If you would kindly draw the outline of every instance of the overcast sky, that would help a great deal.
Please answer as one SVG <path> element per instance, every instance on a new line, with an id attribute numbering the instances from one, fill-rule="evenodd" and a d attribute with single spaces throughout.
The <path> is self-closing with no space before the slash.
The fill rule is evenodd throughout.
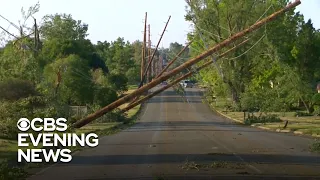
<path id="1" fill-rule="evenodd" d="M 131 42 L 138 39 L 141 40 L 143 35 L 143 25 L 145 12 L 148 12 L 148 22 L 151 26 L 151 35 L 152 43 L 156 44 L 165 25 L 165 23 L 170 15 L 172 16 L 167 29 L 160 46 L 168 47 L 171 42 L 185 43 L 186 39 L 186 35 L 190 28 L 189 24 L 184 21 L 185 9 L 186 4 L 184 0 L 90 0 L 39 0 L 40 4 L 40 12 L 36 14 L 35 18 L 40 19 L 47 14 L 63 13 L 72 14 L 74 19 L 81 20 L 85 23 L 89 24 L 89 39 L 94 43 L 105 40 L 112 41 L 119 37 L 123 37 Z M 1 0 L 0 14 L 16 24 L 21 20 L 21 8 L 27 9 L 38 2 L 38 0 Z M 302 4 L 296 9 L 304 14 L 306 20 L 311 18 L 315 27 L 320 30 L 320 0 L 301 0 Z M 9 25 L 5 20 L 0 19 L 1 26 L 16 34 L 18 33 L 13 26 L 9 27 Z"/>

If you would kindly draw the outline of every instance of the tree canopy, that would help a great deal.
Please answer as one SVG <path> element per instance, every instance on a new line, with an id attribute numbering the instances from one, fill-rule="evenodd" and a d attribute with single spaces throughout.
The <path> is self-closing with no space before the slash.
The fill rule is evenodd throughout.
<path id="1" fill-rule="evenodd" d="M 279 18 L 260 29 L 248 37 L 250 41 L 246 45 L 239 48 L 225 58 L 218 60 L 217 65 L 206 69 L 200 72 L 198 79 L 209 88 L 209 96 L 217 96 L 228 100 L 236 110 L 250 110 L 254 109 L 266 112 L 269 111 L 286 111 L 295 107 L 299 107 L 304 108 L 311 112 L 313 111 L 311 98 L 316 92 L 316 85 L 320 81 L 319 72 L 320 49 L 319 42 L 320 32 L 313 27 L 311 20 L 305 22 L 303 15 L 298 12 L 294 14 L 294 10 L 290 10 Z M 226 0 L 217 1 L 187 0 L 188 6 L 185 19 L 193 24 L 194 30 L 189 33 L 189 39 L 195 39 L 191 46 L 192 49 L 205 50 L 205 44 L 212 46 L 229 37 L 235 33 L 244 29 L 264 17 L 286 5 L 290 1 L 286 0 L 276 1 L 271 0 L 263 1 L 250 0 L 248 1 Z M 192 56 L 199 55 L 198 51 L 192 51 Z"/>

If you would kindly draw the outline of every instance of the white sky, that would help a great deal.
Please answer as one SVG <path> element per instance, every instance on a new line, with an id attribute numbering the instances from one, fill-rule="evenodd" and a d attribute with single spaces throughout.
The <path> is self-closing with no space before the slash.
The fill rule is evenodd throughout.
<path id="1" fill-rule="evenodd" d="M 184 21 L 185 9 L 186 4 L 184 0 L 93 0 L 89 1 L 85 0 L 40 0 L 40 11 L 35 17 L 40 20 L 44 15 L 48 14 L 63 13 L 72 14 L 73 18 L 77 20 L 81 20 L 85 23 L 89 24 L 89 39 L 94 43 L 105 40 L 112 41 L 119 37 L 123 37 L 131 42 L 138 39 L 142 39 L 143 24 L 145 12 L 148 11 L 148 24 L 151 24 L 151 38 L 154 45 L 157 43 L 161 33 L 169 16 L 172 16 L 168 26 L 167 31 L 164 35 L 160 46 L 168 47 L 171 42 L 185 43 L 186 39 L 186 35 L 189 30 L 189 24 Z M 37 3 L 38 0 L 1 0 L 0 14 L 16 24 L 22 19 L 21 12 L 22 6 L 26 10 L 31 6 Z M 320 30 L 320 0 L 301 0 L 302 4 L 296 9 L 304 14 L 306 20 L 311 18 L 315 27 Z M 8 28 L 9 24 L 4 20 L 0 19 L 1 26 L 16 34 L 18 33 L 13 26 Z"/>

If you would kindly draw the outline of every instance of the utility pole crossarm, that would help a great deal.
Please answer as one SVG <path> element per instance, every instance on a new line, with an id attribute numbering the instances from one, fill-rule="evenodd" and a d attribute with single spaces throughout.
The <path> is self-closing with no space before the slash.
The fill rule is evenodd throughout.
<path id="1" fill-rule="evenodd" d="M 248 28 L 242 31 L 237 33 L 225 40 L 199 55 L 189 60 L 183 64 L 167 73 L 155 79 L 149 83 L 139 88 L 133 92 L 119 99 L 97 111 L 80 120 L 73 124 L 73 128 L 80 128 L 85 125 L 91 122 L 116 108 L 125 103 L 142 94 L 146 91 L 154 87 L 162 82 L 179 73 L 185 69 L 191 66 L 208 57 L 212 54 L 231 44 L 235 41 L 256 30 L 260 28 L 265 24 L 273 20 L 282 14 L 291 9 L 301 4 L 301 0 L 297 0 L 294 2 L 289 4 L 282 9 L 259 21 L 252 25 Z"/>

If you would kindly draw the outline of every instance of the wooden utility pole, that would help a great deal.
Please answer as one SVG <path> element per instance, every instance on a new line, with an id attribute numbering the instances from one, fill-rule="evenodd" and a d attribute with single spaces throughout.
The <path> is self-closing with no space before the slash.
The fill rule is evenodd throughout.
<path id="1" fill-rule="evenodd" d="M 273 20 L 282 14 L 291 9 L 301 4 L 301 0 L 297 0 L 294 2 L 289 4 L 282 9 L 259 21 L 252 25 L 246 29 L 233 35 L 227 39 L 217 44 L 208 50 L 197 56 L 189 60 L 178 67 L 163 75 L 155 79 L 149 83 L 139 88 L 132 93 L 120 98 L 112 103 L 80 120 L 73 124 L 73 128 L 80 128 L 85 125 L 91 122 L 116 108 L 125 103 L 140 95 L 164 81 L 175 75 L 176 75 L 185 69 L 190 67 L 195 64 L 208 57 L 212 54 L 224 48 L 233 43 L 237 40 L 254 31 L 260 28 L 265 24 Z"/>
<path id="2" fill-rule="evenodd" d="M 152 61 L 151 60 L 151 42 L 150 27 L 150 23 L 148 26 L 148 62 Z M 148 81 L 147 79 L 148 82 L 151 81 L 151 76 L 152 76 L 151 72 L 152 68 L 149 68 L 148 75 L 148 79 L 147 77 Z"/>
<path id="3" fill-rule="evenodd" d="M 38 27 L 36 19 L 34 17 L 34 55 L 37 56 L 39 51 L 41 49 L 40 42 L 41 44 L 39 35 L 40 34 L 38 30 Z"/>
<path id="4" fill-rule="evenodd" d="M 146 50 L 145 52 L 146 46 L 146 36 L 147 20 L 147 13 L 146 11 L 145 16 L 144 31 L 142 47 L 142 52 L 141 67 L 141 81 L 143 84 L 143 80 L 145 65 L 145 58 Z"/>
<path id="5" fill-rule="evenodd" d="M 161 66 L 164 59 L 164 55 L 163 52 L 160 56 L 158 63 L 158 64 L 157 74 L 159 74 L 161 70 Z"/>
<path id="6" fill-rule="evenodd" d="M 150 67 L 154 57 L 156 53 L 160 43 L 165 32 L 169 22 L 171 18 L 171 16 L 169 16 L 169 18 L 167 22 L 161 35 L 156 47 L 152 55 L 151 59 L 148 64 L 144 73 L 144 75 L 142 81 L 140 82 L 139 89 L 143 84 L 143 82 L 145 78 L 146 74 L 148 71 Z"/>
<path id="7" fill-rule="evenodd" d="M 160 61 L 160 65 L 159 74 L 163 68 L 164 59 L 165 61 L 167 59 L 167 55 L 165 53 L 163 57 L 162 55 L 162 60 Z M 164 57 L 165 55 L 165 59 Z"/>
<path id="8" fill-rule="evenodd" d="M 144 97 L 138 100 L 121 110 L 121 112 L 125 112 L 140 104 L 153 97 L 169 88 L 178 83 L 182 81 L 181 80 L 185 79 L 191 76 L 195 72 L 191 71 L 171 82 L 165 86 Z M 219 59 L 227 55 L 231 52 L 235 50 L 249 41 L 250 40 L 244 40 L 244 41 L 240 43 L 236 46 L 230 49 L 222 54 L 218 56 Z M 204 64 L 196 69 L 196 73 L 197 72 L 206 67 L 207 67 L 213 63 L 213 61 L 209 61 Z"/>
<path id="9" fill-rule="evenodd" d="M 191 40 L 178 54 L 174 57 L 175 58 L 171 60 L 167 65 L 156 77 L 157 78 L 161 76 L 174 62 L 179 58 L 177 57 L 180 57 L 183 52 L 187 49 L 192 42 Z"/>

